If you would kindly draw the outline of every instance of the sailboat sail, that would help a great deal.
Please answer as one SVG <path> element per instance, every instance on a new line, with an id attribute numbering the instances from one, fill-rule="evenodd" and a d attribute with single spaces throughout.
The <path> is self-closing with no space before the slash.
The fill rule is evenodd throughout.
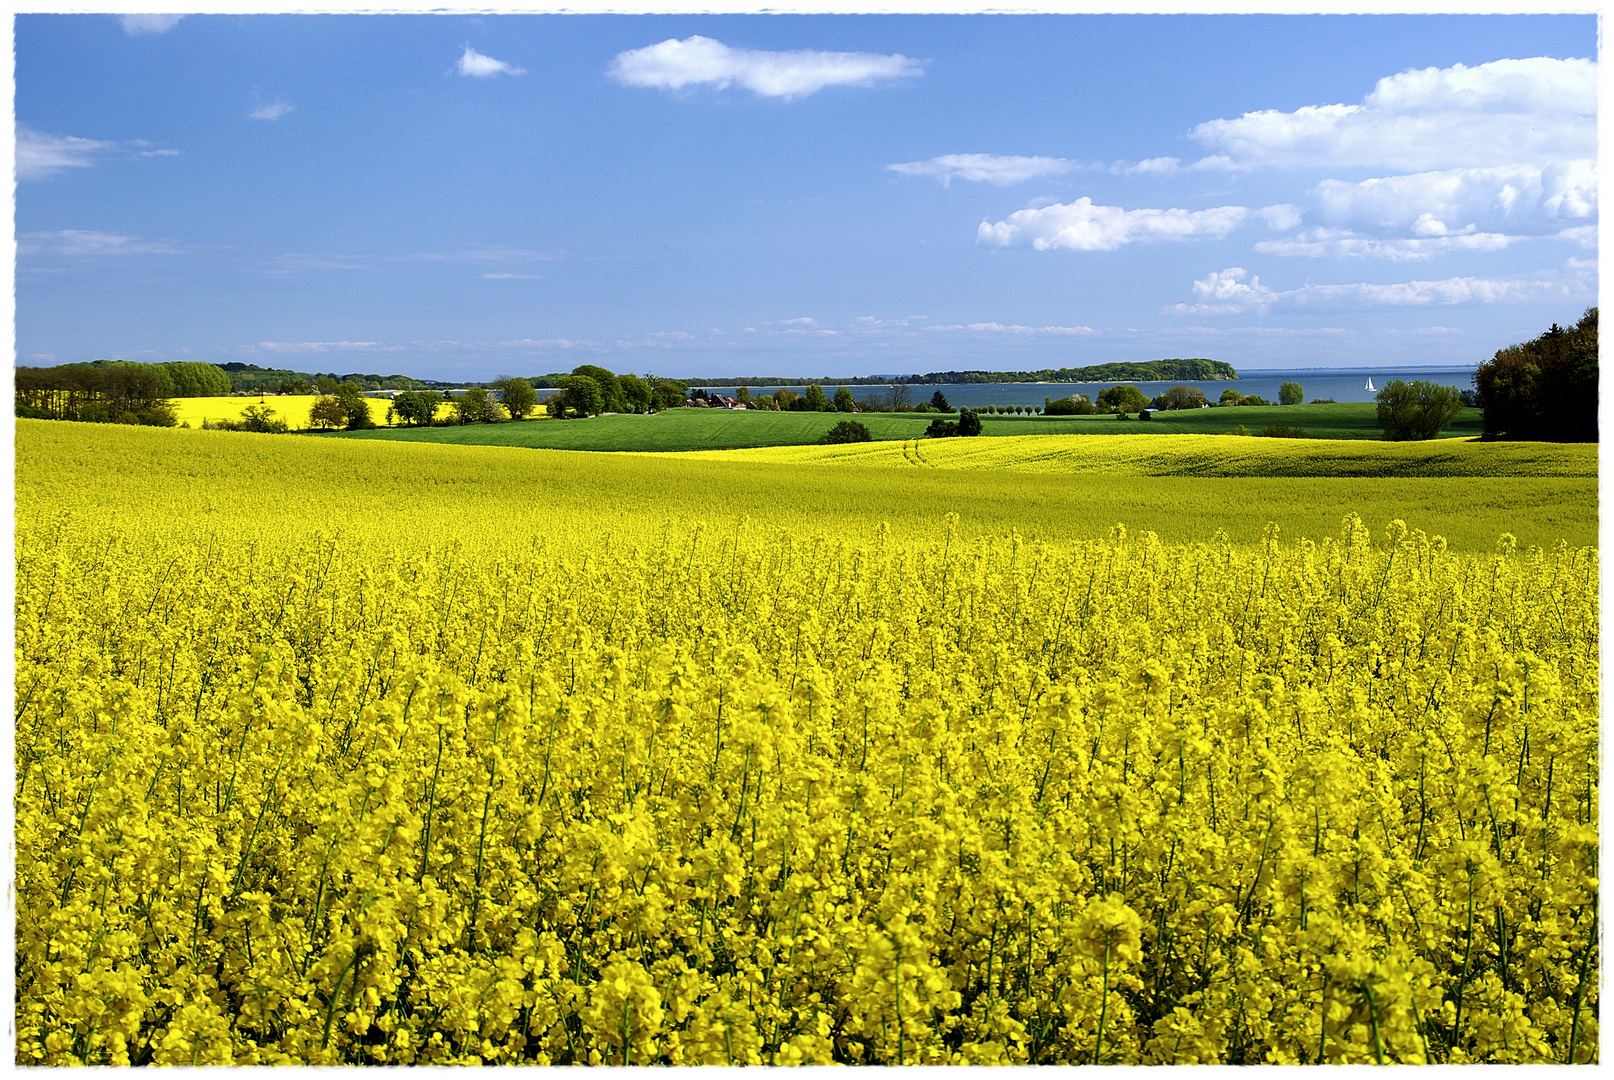
<path id="1" fill-rule="evenodd" d="M 1376 391 L 1370 376 L 1367 380 L 1365 390 L 1371 392 Z"/>

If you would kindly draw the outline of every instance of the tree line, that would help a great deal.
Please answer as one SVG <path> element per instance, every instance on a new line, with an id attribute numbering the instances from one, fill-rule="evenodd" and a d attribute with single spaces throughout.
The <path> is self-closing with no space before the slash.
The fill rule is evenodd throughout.
<path id="1" fill-rule="evenodd" d="M 49 367 L 18 367 L 15 371 L 15 410 L 18 417 L 89 422 L 111 422 L 156 426 L 174 426 L 178 416 L 172 398 L 220 396 L 229 392 L 228 377 L 215 365 L 197 362 L 144 363 L 100 360 Z"/>
<path id="2" fill-rule="evenodd" d="M 1586 310 L 1575 326 L 1567 328 L 1553 324 L 1537 338 L 1499 350 L 1474 374 L 1475 403 L 1484 410 L 1484 438 L 1579 442 L 1598 440 L 1598 310 L 1595 306 Z"/>

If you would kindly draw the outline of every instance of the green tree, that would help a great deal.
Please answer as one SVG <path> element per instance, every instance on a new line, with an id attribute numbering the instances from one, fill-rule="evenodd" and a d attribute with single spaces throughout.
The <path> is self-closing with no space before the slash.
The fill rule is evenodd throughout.
<path id="1" fill-rule="evenodd" d="M 944 412 L 952 412 L 951 407 L 946 397 L 942 391 L 939 389 L 933 393 L 929 403 L 933 409 Z"/>
<path id="2" fill-rule="evenodd" d="M 1304 394 L 1303 387 L 1298 382 L 1286 381 L 1279 388 L 1279 403 L 1283 405 L 1299 405 L 1304 403 Z"/>
<path id="3" fill-rule="evenodd" d="M 1438 436 L 1441 430 L 1459 415 L 1464 407 L 1457 389 L 1439 385 L 1426 380 L 1417 380 L 1410 383 L 1397 379 L 1386 384 L 1377 394 L 1377 420 L 1387 440 L 1400 441 L 1433 439 Z"/>
<path id="4" fill-rule="evenodd" d="M 1598 308 L 1590 307 L 1572 329 L 1554 325 L 1532 341 L 1502 349 L 1477 369 L 1473 378 L 1476 404 L 1484 410 L 1484 434 L 1487 439 L 1525 439 L 1551 441 L 1596 441 L 1598 437 L 1597 409 L 1599 376 L 1598 351 Z"/>
<path id="5" fill-rule="evenodd" d="M 957 424 L 957 435 L 961 437 L 979 436 L 981 432 L 981 421 L 976 411 L 966 408 L 960 408 L 959 417 Z"/>
<path id="6" fill-rule="evenodd" d="M 397 395 L 392 402 L 390 411 L 409 426 L 431 426 L 435 421 L 438 408 L 443 399 L 441 394 L 434 391 L 406 391 Z"/>
<path id="7" fill-rule="evenodd" d="M 651 388 L 641 377 L 628 373 L 617 377 L 621 393 L 621 411 L 637 414 L 641 414 L 650 411 L 653 397 Z"/>
<path id="8" fill-rule="evenodd" d="M 1108 388 L 1100 393 L 1096 401 L 1099 412 L 1113 412 L 1122 414 L 1139 411 L 1148 407 L 1148 400 L 1135 385 L 1121 384 Z"/>
<path id="9" fill-rule="evenodd" d="M 505 418 L 498 405 L 487 389 L 480 387 L 472 387 L 452 399 L 451 403 L 457 415 L 459 424 L 493 422 L 499 422 Z"/>
<path id="10" fill-rule="evenodd" d="M 551 409 L 556 418 L 564 418 L 569 414 L 584 417 L 599 415 L 604 409 L 604 396 L 598 383 L 591 377 L 584 375 L 572 375 L 558 379 L 560 392 L 558 396 L 559 413 L 554 411 L 556 402 L 552 399 Z"/>
<path id="11" fill-rule="evenodd" d="M 362 388 L 355 382 L 345 381 L 337 387 L 334 397 L 341 407 L 347 428 L 351 430 L 367 429 L 375 426 L 370 414 L 368 401 L 364 396 Z"/>
<path id="12" fill-rule="evenodd" d="M 493 387 L 498 394 L 500 402 L 508 412 L 512 420 L 523 420 L 537 405 L 537 396 L 529 381 L 525 378 L 501 376 L 495 380 Z"/>
<path id="13" fill-rule="evenodd" d="M 346 414 L 341 403 L 333 396 L 326 395 L 318 397 L 310 409 L 310 425 L 317 429 L 324 430 L 342 426 L 346 420 Z"/>
<path id="14" fill-rule="evenodd" d="M 844 413 L 850 413 L 855 411 L 855 400 L 851 388 L 842 386 L 837 389 L 833 399 L 833 404 L 836 411 Z"/>
<path id="15" fill-rule="evenodd" d="M 815 383 L 807 385 L 803 396 L 805 411 L 822 412 L 831 411 L 831 405 L 821 386 Z"/>
<path id="16" fill-rule="evenodd" d="M 180 398 L 226 396 L 230 394 L 231 386 L 228 375 L 220 368 L 214 364 L 198 362 L 169 362 L 161 365 L 171 383 L 173 396 Z"/>
<path id="17" fill-rule="evenodd" d="M 1185 385 L 1174 385 L 1148 403 L 1150 409 L 1167 411 L 1202 408 L 1208 402 L 1204 394 L 1199 388 Z"/>
<path id="18" fill-rule="evenodd" d="M 1218 400 L 1219 406 L 1235 406 L 1240 403 L 1242 396 L 1238 390 L 1232 388 L 1228 388 L 1223 391 Z"/>
<path id="19" fill-rule="evenodd" d="M 275 409 L 256 405 L 249 405 L 243 411 L 237 429 L 244 431 L 264 433 L 287 433 L 288 424 L 275 416 Z"/>
<path id="20" fill-rule="evenodd" d="M 684 405 L 688 395 L 688 387 L 684 382 L 670 379 L 651 378 L 652 408 L 658 411 Z"/>
<path id="21" fill-rule="evenodd" d="M 573 369 L 572 375 L 590 378 L 596 383 L 601 395 L 601 406 L 590 415 L 596 415 L 602 412 L 622 412 L 627 411 L 621 383 L 616 375 L 607 369 L 595 365 L 583 364 Z"/>
<path id="22" fill-rule="evenodd" d="M 822 444 L 834 444 L 872 441 L 872 436 L 868 428 L 857 420 L 841 420 L 831 427 L 818 441 Z"/>
<path id="23" fill-rule="evenodd" d="M 334 395 L 339 384 L 336 380 L 324 375 L 316 375 L 314 379 L 315 390 L 319 395 L 326 396 Z"/>

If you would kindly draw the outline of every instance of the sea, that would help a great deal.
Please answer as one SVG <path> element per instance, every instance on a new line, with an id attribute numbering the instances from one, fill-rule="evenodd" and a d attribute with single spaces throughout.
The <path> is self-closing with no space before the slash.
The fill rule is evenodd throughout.
<path id="1" fill-rule="evenodd" d="M 1392 380 L 1424 380 L 1462 390 L 1471 388 L 1475 367 L 1450 367 L 1261 369 L 1242 373 L 1237 380 L 1184 381 L 1180 380 L 1133 382 L 1146 397 L 1153 397 L 1176 385 L 1197 386 L 1213 404 L 1226 389 L 1233 388 L 1245 395 L 1256 394 L 1276 405 L 1281 383 L 1292 381 L 1301 385 L 1306 403 L 1319 398 L 1343 402 L 1373 402 L 1379 389 Z M 1046 399 L 1057 399 L 1081 393 L 1092 399 L 1115 382 L 1075 383 L 914 384 L 909 386 L 911 403 L 927 402 L 938 388 L 952 407 L 1015 406 L 1041 406 Z M 860 400 L 872 391 L 885 393 L 890 386 L 857 385 L 849 387 Z M 707 387 L 708 392 L 734 397 L 737 387 Z M 827 381 L 820 384 L 827 395 L 833 396 L 839 384 Z M 774 387 L 752 387 L 753 397 L 773 392 Z M 785 387 L 799 394 L 805 391 L 804 385 Z"/>

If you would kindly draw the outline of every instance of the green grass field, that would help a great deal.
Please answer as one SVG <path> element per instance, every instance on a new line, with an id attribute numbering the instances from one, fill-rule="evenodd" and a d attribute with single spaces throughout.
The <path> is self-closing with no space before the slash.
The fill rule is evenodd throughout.
<path id="1" fill-rule="evenodd" d="M 850 530 L 873 536 L 883 523 L 896 531 L 929 535 L 954 511 L 966 535 L 1019 533 L 1028 539 L 1059 541 L 1104 537 L 1116 523 L 1175 542 L 1205 541 L 1221 529 L 1236 543 L 1256 543 L 1270 521 L 1286 539 L 1337 537 L 1342 516 L 1354 511 L 1378 533 L 1393 519 L 1440 536 L 1458 550 L 1490 550 L 1505 531 L 1522 545 L 1597 544 L 1596 476 L 1307 477 L 1167 476 L 1039 472 L 1004 467 L 914 468 L 889 462 L 866 464 L 747 460 L 735 455 L 607 454 L 158 429 L 21 420 L 16 423 L 16 513 L 20 517 L 91 514 L 128 535 L 181 533 L 227 557 L 249 559 L 255 538 L 318 529 L 381 533 L 400 550 L 451 543 L 504 548 L 530 542 L 537 522 L 563 516 L 579 544 L 609 535 L 623 542 L 654 544 L 664 533 L 704 521 L 713 536 L 743 528 L 795 536 Z M 446 496 L 456 507 L 449 530 L 439 505 Z M 1267 440 L 1228 439 L 1260 451 Z"/>
<path id="2" fill-rule="evenodd" d="M 614 415 L 586 419 L 411 429 L 389 428 L 324 436 L 330 438 L 395 440 L 454 444 L 604 451 L 682 451 L 735 449 L 812 444 L 846 415 L 835 413 L 739 411 L 680 408 L 653 415 Z M 1378 440 L 1381 436 L 1373 403 L 1323 405 L 1231 407 L 1153 414 L 1149 421 L 1119 421 L 1113 416 L 1069 417 L 983 416 L 983 437 L 1060 434 L 1230 434 L 1242 424 L 1253 434 L 1270 425 L 1299 426 L 1312 438 Z M 868 427 L 875 440 L 918 439 L 937 414 L 868 413 L 852 417 Z M 1443 434 L 1447 437 L 1471 437 L 1480 435 L 1482 412 L 1469 408 Z"/>

